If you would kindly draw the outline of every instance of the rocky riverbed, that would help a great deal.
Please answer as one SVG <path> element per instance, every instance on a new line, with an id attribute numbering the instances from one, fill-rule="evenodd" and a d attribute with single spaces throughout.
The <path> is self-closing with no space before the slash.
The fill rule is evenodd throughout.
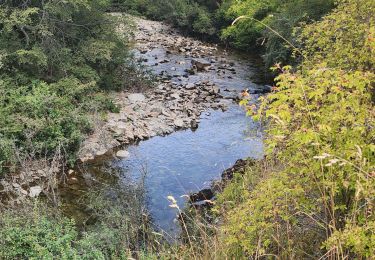
<path id="1" fill-rule="evenodd" d="M 222 98 L 218 87 L 209 82 L 203 82 L 199 84 L 189 84 L 185 86 L 179 86 L 172 83 L 163 83 L 151 90 L 144 93 L 123 93 L 117 97 L 116 103 L 120 108 L 120 113 L 110 113 L 107 119 L 103 125 L 91 136 L 84 142 L 79 154 L 79 158 L 83 162 L 93 159 L 97 156 L 103 155 L 112 149 L 123 144 L 129 144 L 135 141 L 142 140 L 159 135 L 164 135 L 169 134 L 178 129 L 190 128 L 194 128 L 198 127 L 199 117 L 202 112 L 210 108 L 226 110 L 228 104 L 228 100 Z M 120 158 L 127 154 L 119 150 L 117 154 Z"/>
<path id="2" fill-rule="evenodd" d="M 163 23 L 136 18 L 137 30 L 135 36 L 135 55 L 142 64 L 152 69 L 158 77 L 157 86 L 142 93 L 134 93 L 124 92 L 117 95 L 115 102 L 120 108 L 120 112 L 109 114 L 106 121 L 101 123 L 93 135 L 83 143 L 79 153 L 79 158 L 83 163 L 103 155 L 122 145 L 156 136 L 169 134 L 179 129 L 198 128 L 199 118 L 202 112 L 211 109 L 218 109 L 225 110 L 240 95 L 239 90 L 223 87 L 223 82 L 227 83 L 236 73 L 245 73 L 242 66 L 226 57 L 226 52 L 218 52 L 217 46 L 182 36 L 174 29 Z M 266 92 L 269 88 L 262 86 L 258 86 L 254 84 L 249 91 L 254 94 Z M 121 150 L 117 152 L 117 157 L 126 157 L 129 153 Z M 243 85 L 243 89 L 249 88 L 248 81 L 238 82 Z"/>
<path id="3" fill-rule="evenodd" d="M 82 216 L 82 208 L 76 205 L 82 191 L 92 189 L 84 185 L 89 180 L 105 182 L 109 172 L 114 171 L 119 178 L 116 182 L 126 184 L 142 181 L 144 187 L 145 203 L 155 226 L 173 235 L 178 235 L 178 225 L 174 222 L 177 213 L 169 207 L 168 196 L 173 196 L 182 208 L 187 202 L 187 194 L 198 194 L 192 201 L 201 204 L 200 200 L 207 197 L 207 193 L 196 192 L 200 190 L 213 194 L 217 191 L 211 187 L 212 181 L 219 179 L 222 172 L 232 166 L 238 159 L 250 157 L 257 160 L 263 156 L 263 147 L 262 136 L 258 124 L 245 117 L 245 111 L 237 105 L 237 101 L 243 91 L 247 91 L 254 102 L 260 94 L 268 91 L 269 87 L 256 83 L 259 79 L 261 65 L 256 57 L 248 56 L 223 49 L 218 46 L 182 36 L 179 32 L 162 23 L 137 19 L 138 30 L 134 42 L 134 54 L 137 60 L 157 78 L 155 86 L 146 91 L 126 92 L 116 95 L 116 102 L 120 109 L 120 113 L 109 114 L 104 122 L 98 124 L 97 131 L 84 143 L 81 149 L 82 170 L 84 174 L 77 173 L 68 176 L 68 184 L 59 192 L 69 216 Z"/>
<path id="4" fill-rule="evenodd" d="M 101 182 L 107 183 L 111 170 L 120 172 L 118 182 L 131 183 L 132 179 L 138 180 L 142 171 L 146 170 L 145 184 L 146 204 L 156 226 L 175 234 L 179 227 L 172 223 L 176 215 L 166 199 L 168 195 L 173 195 L 181 206 L 186 202 L 183 195 L 209 189 L 213 180 L 220 178 L 221 172 L 235 163 L 237 159 L 249 157 L 257 159 L 262 157 L 262 138 L 257 125 L 245 117 L 245 113 L 236 103 L 242 91 L 246 90 L 255 100 L 257 95 L 269 91 L 268 87 L 256 83 L 260 74 L 258 59 L 251 56 L 245 56 L 224 50 L 217 46 L 186 37 L 163 23 L 136 19 L 138 29 L 134 39 L 134 54 L 137 60 L 156 77 L 155 86 L 148 89 L 115 93 L 114 100 L 119 109 L 119 113 L 110 113 L 96 120 L 94 133 L 82 143 L 79 155 L 80 163 L 76 169 L 66 169 L 60 164 L 62 153 L 57 153 L 51 167 L 50 161 L 42 161 L 37 164 L 25 162 L 24 170 L 11 182 L 1 182 L 6 194 L 12 194 L 12 198 L 35 197 L 43 193 L 49 196 L 54 194 L 56 186 L 60 183 L 59 195 L 65 214 L 78 220 L 86 218 L 84 206 L 77 203 L 87 190 L 91 190 L 89 183 Z M 57 176 L 62 177 L 62 182 L 57 182 Z M 195 200 L 200 201 L 199 195 Z M 61 174 L 62 167 L 65 174 Z"/>

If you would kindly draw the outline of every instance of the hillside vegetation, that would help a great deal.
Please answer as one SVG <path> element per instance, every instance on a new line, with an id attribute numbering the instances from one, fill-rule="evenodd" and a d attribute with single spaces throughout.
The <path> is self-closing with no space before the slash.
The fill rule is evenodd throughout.
<path id="1" fill-rule="evenodd" d="M 128 24 L 128 22 L 105 13 L 110 3 L 109 1 L 15 1 L 7 0 L 0 3 L 0 172 L 9 172 L 27 158 L 31 157 L 36 159 L 50 154 L 59 147 L 69 157 L 74 161 L 74 155 L 84 135 L 90 132 L 91 126 L 90 114 L 106 110 L 114 110 L 115 106 L 105 93 L 109 91 L 122 89 L 132 84 L 132 70 L 131 61 L 127 62 L 128 57 L 127 38 L 131 26 L 125 26 L 124 34 L 121 35 L 115 31 L 120 22 Z"/>

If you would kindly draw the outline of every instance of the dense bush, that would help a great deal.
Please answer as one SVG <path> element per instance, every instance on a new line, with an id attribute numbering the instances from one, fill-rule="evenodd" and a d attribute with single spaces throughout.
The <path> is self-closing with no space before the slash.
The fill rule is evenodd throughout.
<path id="1" fill-rule="evenodd" d="M 103 95 L 104 91 L 122 89 L 130 82 L 128 74 L 130 71 L 126 61 L 128 56 L 126 44 L 129 26 L 125 24 L 123 34 L 115 31 L 119 22 L 126 23 L 126 20 L 105 13 L 110 3 L 104 0 L 92 1 L 17 1 L 7 0 L 0 3 L 0 129 L 0 173 L 2 166 L 15 165 L 15 160 L 19 160 L 25 154 L 36 156 L 49 153 L 61 145 L 70 156 L 75 152 L 83 135 L 89 131 L 90 125 L 87 116 L 91 112 L 114 107 L 110 100 Z"/>
<path id="2" fill-rule="evenodd" d="M 76 230 L 73 222 L 55 215 L 46 214 L 40 210 L 35 209 L 30 211 L 26 211 L 19 215 L 12 211 L 6 211 L 1 214 L 0 225 L 0 259 L 51 259 L 55 258 L 64 259 L 74 259 L 77 255 L 77 250 L 73 248 L 73 243 L 77 238 L 78 234 Z"/>
<path id="3" fill-rule="evenodd" d="M 375 186 L 374 169 L 375 149 L 374 142 L 375 113 L 373 104 L 374 70 L 374 22 L 375 2 L 366 0 L 348 0 L 339 2 L 337 9 L 322 20 L 307 26 L 303 29 L 300 39 L 304 47 L 305 61 L 293 72 L 290 67 L 276 67 L 281 73 L 277 80 L 277 85 L 273 93 L 261 99 L 261 104 L 255 118 L 267 123 L 267 158 L 230 186 L 228 191 L 224 192 L 220 199 L 226 220 L 222 230 L 222 241 L 226 244 L 228 255 L 259 257 L 269 255 L 276 255 L 282 258 L 318 258 L 323 256 L 340 259 L 349 258 L 364 259 L 375 255 L 374 227 L 375 219 L 374 210 Z M 250 176 L 255 174 L 260 177 L 255 181 Z M 236 197 L 230 194 L 237 192 Z M 235 202 L 230 205 L 227 201 Z"/>
<path id="4" fill-rule="evenodd" d="M 289 44 L 273 31 L 275 31 L 295 46 L 299 47 L 296 41 L 295 31 L 303 23 L 310 23 L 315 20 L 319 20 L 321 16 L 330 11 L 333 7 L 334 0 L 295 0 L 281 1 L 277 0 L 267 1 L 262 0 L 237 2 L 232 0 L 226 0 L 221 6 L 220 14 L 232 21 L 241 16 L 245 16 L 245 18 L 240 20 L 234 26 L 229 26 L 223 30 L 221 36 L 223 40 L 227 41 L 235 47 L 245 50 L 254 50 L 264 45 L 264 58 L 267 68 L 274 65 L 277 62 L 292 62 L 291 57 L 293 49 Z"/>
<path id="5" fill-rule="evenodd" d="M 251 51 L 262 49 L 263 57 L 267 68 L 273 65 L 277 62 L 290 63 L 294 47 L 301 47 L 296 40 L 301 23 L 310 23 L 320 18 L 334 7 L 334 0 L 289 0 L 285 1 L 275 0 L 250 0 L 242 1 L 226 0 L 222 1 L 180 0 L 114 0 L 113 5 L 114 9 L 136 14 L 140 14 L 155 20 L 164 20 L 190 34 L 212 39 L 217 39 L 221 38 L 222 41 L 234 47 L 242 50 Z M 234 20 L 241 16 L 246 16 L 246 19 L 239 20 L 235 25 L 231 25 Z M 285 39 L 295 46 L 286 43 Z"/>

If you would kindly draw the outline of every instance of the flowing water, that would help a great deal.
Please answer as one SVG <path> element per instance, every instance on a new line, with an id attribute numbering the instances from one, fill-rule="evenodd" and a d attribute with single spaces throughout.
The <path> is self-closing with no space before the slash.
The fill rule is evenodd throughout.
<path id="1" fill-rule="evenodd" d="M 186 201 L 183 195 L 208 187 L 213 180 L 220 178 L 222 171 L 232 166 L 236 160 L 249 157 L 257 159 L 262 157 L 263 151 L 262 136 L 258 125 L 245 115 L 243 109 L 233 102 L 226 111 L 207 111 L 202 114 L 199 126 L 196 130 L 189 129 L 178 131 L 166 136 L 154 137 L 125 148 L 131 153 L 128 158 L 120 160 L 108 155 L 93 162 L 85 168 L 86 175 L 94 176 L 98 180 L 105 181 L 108 168 L 121 169 L 120 178 L 112 181 L 127 182 L 141 180 L 144 176 L 145 204 L 152 217 L 153 223 L 159 228 L 171 234 L 178 234 L 178 224 L 175 220 L 176 214 L 176 209 L 170 208 L 167 196 L 173 196 L 182 208 Z M 220 75 L 215 71 L 202 72 L 188 77 L 183 77 L 186 68 L 190 66 L 190 58 L 185 55 L 169 54 L 160 46 L 144 54 L 135 51 L 136 56 L 141 57 L 144 61 L 144 65 L 157 75 L 169 74 L 172 81 L 179 83 L 194 82 L 205 80 L 209 80 L 219 86 L 223 95 L 229 90 L 239 92 L 245 88 L 258 89 L 263 86 L 253 83 L 254 79 L 261 72 L 256 68 L 261 66 L 256 58 L 230 53 L 219 49 L 217 53 L 219 59 L 224 57 L 234 65 L 235 73 L 224 74 Z M 78 216 L 80 209 L 71 204 L 80 197 L 81 192 L 76 191 L 85 189 L 80 182 L 74 193 L 74 185 L 69 187 L 68 191 L 62 192 L 63 201 L 69 205 L 70 215 Z M 156 56 L 160 59 L 167 59 L 167 61 L 156 65 L 154 61 Z"/>

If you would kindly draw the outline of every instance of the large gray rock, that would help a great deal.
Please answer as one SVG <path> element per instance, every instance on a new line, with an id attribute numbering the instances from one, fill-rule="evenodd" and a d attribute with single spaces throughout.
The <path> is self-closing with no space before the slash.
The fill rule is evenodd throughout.
<path id="1" fill-rule="evenodd" d="M 128 97 L 128 98 L 131 104 L 132 102 L 132 104 L 135 103 L 146 101 L 144 100 L 146 99 L 144 95 L 140 93 L 132 93 L 134 94 L 130 94 Z"/>

